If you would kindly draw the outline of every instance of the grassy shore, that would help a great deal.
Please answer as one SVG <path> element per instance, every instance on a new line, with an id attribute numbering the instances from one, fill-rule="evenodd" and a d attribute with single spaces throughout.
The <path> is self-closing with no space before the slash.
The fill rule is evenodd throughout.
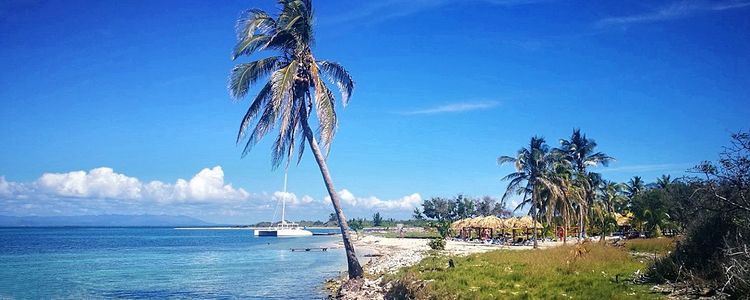
<path id="1" fill-rule="evenodd" d="M 648 261 L 634 259 L 626 249 L 603 245 L 596 243 L 583 246 L 564 246 L 541 250 L 508 251 L 502 250 L 460 257 L 450 257 L 434 255 L 411 267 L 404 269 L 388 278 L 393 281 L 394 287 L 390 292 L 392 296 L 408 296 L 419 299 L 496 299 L 500 298 L 521 299 L 658 299 L 659 295 L 649 293 L 649 286 L 634 284 L 633 280 L 637 271 L 645 271 Z M 454 260 L 455 268 L 449 268 L 448 259 Z"/>

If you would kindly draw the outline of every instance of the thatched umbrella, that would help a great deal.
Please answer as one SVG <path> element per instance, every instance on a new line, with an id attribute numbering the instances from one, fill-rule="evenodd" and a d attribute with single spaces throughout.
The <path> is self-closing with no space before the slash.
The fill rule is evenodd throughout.
<path id="1" fill-rule="evenodd" d="M 451 229 L 456 230 L 461 230 L 464 226 L 465 228 L 465 222 L 466 224 L 468 219 L 462 219 L 460 220 L 454 221 L 451 225 Z"/>
<path id="2" fill-rule="evenodd" d="M 482 218 L 476 223 L 483 228 L 488 228 L 492 229 L 503 228 L 504 224 L 503 220 L 495 216 L 487 216 Z"/>
<path id="3" fill-rule="evenodd" d="M 503 220 L 495 216 L 486 216 L 477 221 L 477 225 L 482 228 L 491 230 L 490 231 L 490 237 L 494 236 L 494 231 L 499 228 L 504 228 L 504 224 Z"/>
<path id="4" fill-rule="evenodd" d="M 534 220 L 529 216 L 524 216 L 519 218 L 515 225 L 519 228 L 522 228 L 528 239 L 529 231 L 530 230 L 534 230 L 535 226 L 537 231 L 538 231 L 543 229 L 543 225 L 539 222 Z"/>
<path id="5" fill-rule="evenodd" d="M 457 232 L 459 232 L 462 238 L 464 237 L 464 234 L 467 227 L 471 227 L 470 223 L 471 219 L 462 219 L 460 220 L 454 221 L 451 225 L 451 229 Z"/>
<path id="6" fill-rule="evenodd" d="M 471 218 L 463 219 L 461 224 L 463 228 L 472 228 L 468 230 L 471 231 L 471 229 L 476 229 L 479 233 L 479 229 L 482 228 L 479 223 L 482 219 L 482 217 L 474 217 L 476 218 Z"/>
<path id="7" fill-rule="evenodd" d="M 615 213 L 615 218 L 618 228 L 618 230 L 622 232 L 623 234 L 627 230 L 632 228 L 632 224 L 633 218 L 632 212 L 625 215 L 622 215 Z"/>
<path id="8" fill-rule="evenodd" d="M 503 220 L 504 226 L 502 227 L 509 229 L 517 228 L 516 227 L 517 218 L 513 217 L 510 217 Z"/>
<path id="9" fill-rule="evenodd" d="M 617 224 L 619 227 L 630 226 L 630 221 L 631 223 L 632 217 L 630 216 L 625 216 L 615 213 L 615 216 Z"/>
<path id="10" fill-rule="evenodd" d="M 511 233 L 512 240 L 515 240 L 515 232 L 517 228 L 518 230 L 518 221 L 519 221 L 517 217 L 510 217 L 503 220 L 503 233 L 504 235 L 506 229 L 510 229 Z"/>

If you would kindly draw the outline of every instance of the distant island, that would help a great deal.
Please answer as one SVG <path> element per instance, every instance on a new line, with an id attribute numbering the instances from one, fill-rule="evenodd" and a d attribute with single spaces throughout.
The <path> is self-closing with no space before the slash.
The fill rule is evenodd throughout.
<path id="1" fill-rule="evenodd" d="M 72 216 L 0 216 L 0 227 L 55 227 L 70 226 L 93 227 L 126 227 L 149 226 L 157 227 L 162 226 L 213 226 L 218 224 L 209 223 L 202 220 L 187 216 L 157 215 L 151 215 L 145 214 L 143 215 L 94 215 Z"/>

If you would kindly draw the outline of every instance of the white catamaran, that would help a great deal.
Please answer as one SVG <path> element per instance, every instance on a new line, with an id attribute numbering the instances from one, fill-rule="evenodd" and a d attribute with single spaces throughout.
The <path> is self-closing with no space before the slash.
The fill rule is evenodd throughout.
<path id="1" fill-rule="evenodd" d="M 287 222 L 285 219 L 285 204 L 287 195 L 287 173 L 285 173 L 284 182 L 282 201 L 282 206 L 281 221 L 274 226 L 265 228 L 254 229 L 254 236 L 267 236 L 286 237 L 290 237 L 311 236 L 314 234 L 312 232 L 304 229 L 304 227 L 292 222 Z"/>

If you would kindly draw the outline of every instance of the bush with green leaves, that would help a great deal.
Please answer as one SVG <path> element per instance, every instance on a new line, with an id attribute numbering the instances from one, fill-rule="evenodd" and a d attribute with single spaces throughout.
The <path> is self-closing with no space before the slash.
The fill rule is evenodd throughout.
<path id="1" fill-rule="evenodd" d="M 445 249 L 446 241 L 444 238 L 436 238 L 431 240 L 430 240 L 428 244 L 431 249 L 436 250 L 443 250 Z"/>

